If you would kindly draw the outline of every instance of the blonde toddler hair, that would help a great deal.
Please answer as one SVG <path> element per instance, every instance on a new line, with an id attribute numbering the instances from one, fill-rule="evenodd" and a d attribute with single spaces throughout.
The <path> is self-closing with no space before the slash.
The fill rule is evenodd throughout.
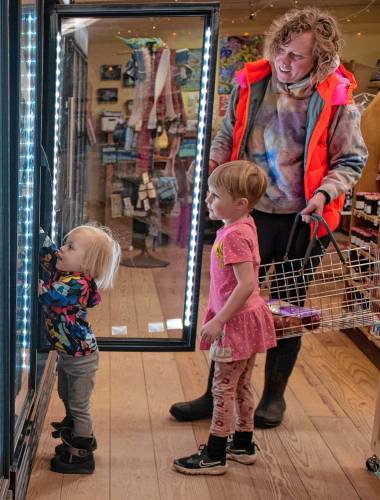
<path id="1" fill-rule="evenodd" d="M 93 224 L 84 224 L 73 229 L 66 235 L 65 239 L 70 235 L 79 232 L 84 233 L 88 238 L 88 249 L 86 253 L 84 264 L 84 273 L 90 275 L 95 281 L 99 289 L 105 289 L 112 288 L 115 276 L 120 263 L 121 253 L 121 249 L 119 243 L 113 238 L 111 230 L 106 227 Z"/>
<path id="2" fill-rule="evenodd" d="M 242 198 L 248 198 L 248 209 L 251 210 L 265 192 L 267 188 L 267 177 L 264 171 L 256 164 L 245 160 L 237 160 L 222 164 L 215 169 L 211 174 L 208 180 L 209 186 L 217 189 L 221 188 L 225 190 L 231 195 L 233 199 Z"/>

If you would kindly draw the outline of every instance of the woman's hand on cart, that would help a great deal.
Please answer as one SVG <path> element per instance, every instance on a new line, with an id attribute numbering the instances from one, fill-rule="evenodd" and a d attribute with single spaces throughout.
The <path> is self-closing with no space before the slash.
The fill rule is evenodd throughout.
<path id="1" fill-rule="evenodd" d="M 322 192 L 316 192 L 310 200 L 305 208 L 301 213 L 303 221 L 309 223 L 310 221 L 310 215 L 313 213 L 322 216 L 324 206 L 327 202 L 326 195 Z"/>

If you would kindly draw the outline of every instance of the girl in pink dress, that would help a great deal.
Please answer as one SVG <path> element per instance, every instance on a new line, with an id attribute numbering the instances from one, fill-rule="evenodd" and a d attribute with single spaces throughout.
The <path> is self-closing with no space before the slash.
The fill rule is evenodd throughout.
<path id="1" fill-rule="evenodd" d="M 209 438 L 207 445 L 201 445 L 198 453 L 174 461 L 174 470 L 188 474 L 204 474 L 217 475 L 222 474 L 227 470 L 226 458 L 250 465 L 256 461 L 256 445 L 252 442 L 254 401 L 251 379 L 256 353 L 262 353 L 276 345 L 275 331 L 271 312 L 259 294 L 258 276 L 260 260 L 256 228 L 250 213 L 257 202 L 266 190 L 267 182 L 265 173 L 256 165 L 250 162 L 240 160 L 230 162 L 216 168 L 209 178 L 209 190 L 206 200 L 211 220 L 223 220 L 224 225 L 218 232 L 211 254 L 211 280 L 208 306 L 201 331 L 200 349 L 210 349 L 210 357 L 216 363 L 212 389 L 214 406 Z M 227 437 L 233 433 L 233 440 L 227 443 Z"/>

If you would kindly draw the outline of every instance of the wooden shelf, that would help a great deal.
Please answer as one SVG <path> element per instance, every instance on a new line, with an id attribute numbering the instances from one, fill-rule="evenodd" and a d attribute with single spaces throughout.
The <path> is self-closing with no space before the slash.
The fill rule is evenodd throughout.
<path id="1" fill-rule="evenodd" d="M 369 155 L 361 176 L 354 190 L 353 202 L 353 207 L 355 207 L 357 192 L 379 192 L 379 183 L 377 178 L 378 172 L 378 160 L 380 152 L 380 144 L 378 138 L 378 131 L 380 127 L 380 93 L 378 93 L 362 114 L 361 125 L 361 130 L 368 149 Z M 362 210 L 352 208 L 351 225 L 349 238 L 351 242 L 351 231 L 353 226 L 360 225 L 360 220 L 371 222 L 376 228 L 380 227 L 380 217 L 376 215 L 369 215 Z M 359 327 L 358 330 L 364 334 L 370 341 L 380 349 L 380 339 L 370 334 L 370 327 Z M 380 81 L 371 81 L 368 85 L 380 89 Z M 360 252 L 365 258 L 371 258 L 371 255 L 361 249 Z M 377 246 L 380 247 L 380 237 L 378 237 Z M 378 234 L 380 235 L 380 229 Z"/>
<path id="2" fill-rule="evenodd" d="M 368 88 L 373 88 L 380 89 L 380 80 L 373 80 L 375 81 L 370 81 L 368 85 Z"/>
<path id="3" fill-rule="evenodd" d="M 358 218 L 361 218 L 365 220 L 369 221 L 375 226 L 379 226 L 380 218 L 379 216 L 371 215 L 365 213 L 364 211 L 355 209 L 353 211 L 353 215 Z"/>

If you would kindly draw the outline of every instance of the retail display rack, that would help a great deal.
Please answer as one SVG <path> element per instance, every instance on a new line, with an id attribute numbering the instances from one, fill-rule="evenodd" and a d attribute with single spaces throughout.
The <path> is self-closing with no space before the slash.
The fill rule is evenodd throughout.
<path id="1" fill-rule="evenodd" d="M 363 111 L 361 123 L 362 133 L 368 149 L 368 159 L 360 179 L 355 187 L 354 191 L 349 238 L 351 246 L 361 247 L 368 244 L 369 252 L 377 250 L 380 246 L 380 143 L 378 139 L 378 132 L 380 128 L 380 94 L 379 92 L 365 110 Z M 370 328 L 366 326 L 358 328 L 363 334 L 380 348 L 380 318 L 379 323 Z"/>
<path id="2" fill-rule="evenodd" d="M 370 252 L 380 247 L 380 143 L 379 139 L 380 121 L 380 92 L 375 97 L 362 114 L 361 127 L 364 139 L 368 148 L 368 159 L 361 177 L 354 190 L 353 203 L 350 230 L 350 242 L 352 246 L 359 246 L 364 241 L 369 244 Z M 367 468 L 375 473 L 380 479 L 380 381 L 377 398 L 371 444 L 373 455 L 366 462 Z M 364 326 L 358 329 L 380 348 L 380 321 L 372 327 Z"/>

